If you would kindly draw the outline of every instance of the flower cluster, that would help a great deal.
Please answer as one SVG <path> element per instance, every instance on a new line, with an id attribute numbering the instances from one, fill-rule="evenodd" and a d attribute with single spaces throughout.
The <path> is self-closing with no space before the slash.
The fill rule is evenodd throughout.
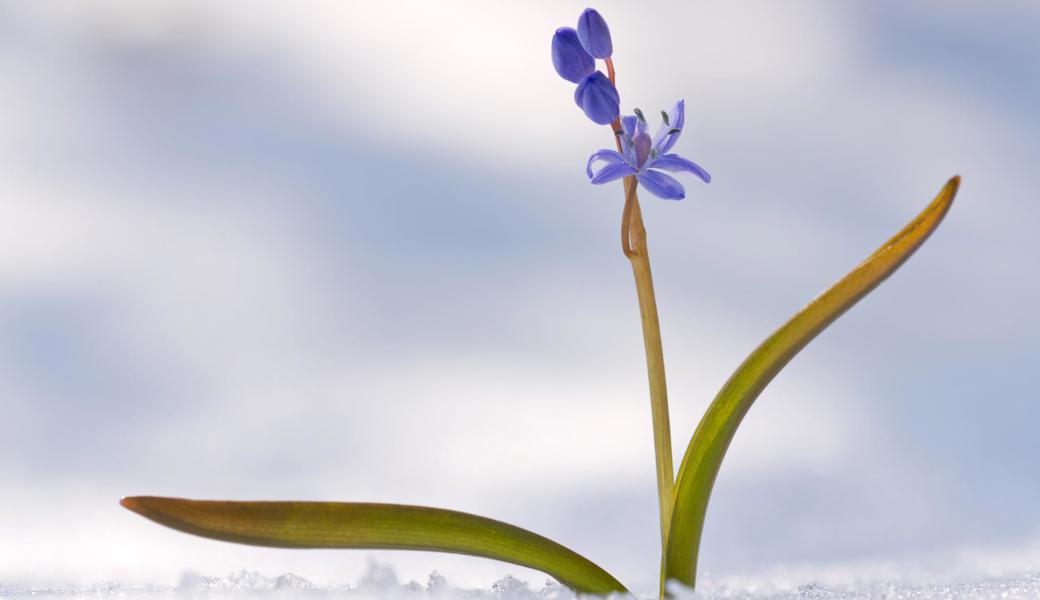
<path id="1" fill-rule="evenodd" d="M 596 70 L 595 59 L 609 60 L 612 53 L 612 44 L 609 29 L 603 17 L 594 9 L 587 8 L 579 18 L 577 28 L 561 27 L 554 34 L 551 48 L 553 65 L 560 76 L 577 85 L 574 97 L 576 103 L 593 122 L 604 125 L 614 122 L 620 115 L 620 98 L 614 83 L 600 71 Z"/>
<path id="2" fill-rule="evenodd" d="M 579 17 L 577 28 L 562 27 L 555 32 L 552 42 L 552 60 L 557 74 L 576 85 L 575 102 L 594 123 L 615 125 L 619 151 L 603 149 L 591 154 L 587 166 L 587 174 L 592 184 L 602 184 L 632 175 L 646 189 L 659 198 L 677 200 L 685 198 L 685 191 L 681 183 L 663 171 L 692 173 L 705 182 L 710 182 L 710 175 L 698 165 L 676 154 L 669 154 L 681 133 L 685 122 L 684 101 L 678 101 L 670 112 L 661 111 L 662 123 L 652 138 L 647 131 L 648 124 L 643 113 L 637 107 L 632 115 L 621 117 L 619 95 L 613 81 L 612 44 L 609 29 L 604 19 L 595 9 L 587 8 Z M 596 59 L 606 60 L 610 78 L 596 68 Z M 600 162 L 605 164 L 593 172 L 593 165 Z"/>

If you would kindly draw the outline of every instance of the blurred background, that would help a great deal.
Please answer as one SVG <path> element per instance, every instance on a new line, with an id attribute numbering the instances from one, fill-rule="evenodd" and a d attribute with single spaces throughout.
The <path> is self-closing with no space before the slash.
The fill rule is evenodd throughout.
<path id="1" fill-rule="evenodd" d="M 548 59 L 553 29 L 574 24 L 583 2 L 206 2 L 198 0 L 0 1 L 0 584 L 175 583 L 184 571 L 219 576 L 242 569 L 295 573 L 322 582 L 353 582 L 374 559 L 421 583 L 435 569 L 456 583 L 486 586 L 509 572 L 538 586 L 546 576 L 504 564 L 437 554 L 259 549 L 192 538 L 152 524 L 118 507 L 122 495 L 151 494 L 206 498 L 362 500 L 425 504 L 469 511 L 519 524 L 576 548 L 636 588 L 654 589 L 659 557 L 653 458 L 641 334 L 630 270 L 619 249 L 620 186 L 591 187 L 583 173 L 588 153 L 613 144 L 610 132 L 585 119 Z M 879 565 L 933 564 L 959 573 L 1040 569 L 1040 400 L 1035 390 L 1040 333 L 1036 177 L 1040 151 L 1040 9 L 1035 2 L 642 2 L 597 4 L 612 28 L 623 111 L 641 106 L 649 116 L 685 97 L 688 125 L 675 151 L 703 165 L 715 178 L 709 186 L 687 177 L 685 202 L 643 199 L 663 327 L 677 459 L 714 392 L 761 339 L 910 220 L 954 173 L 965 178 L 946 223 L 906 266 L 799 355 L 757 401 L 730 449 L 709 510 L 701 566 L 716 577 L 776 570 L 841 568 L 864 574 Z"/>

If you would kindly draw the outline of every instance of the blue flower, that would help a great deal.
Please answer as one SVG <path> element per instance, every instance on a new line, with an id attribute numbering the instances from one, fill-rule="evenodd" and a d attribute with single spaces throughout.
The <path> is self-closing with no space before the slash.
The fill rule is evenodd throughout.
<path id="1" fill-rule="evenodd" d="M 561 77 L 578 85 L 574 95 L 576 103 L 592 121 L 598 124 L 612 124 L 620 115 L 620 101 L 618 92 L 613 82 L 601 72 L 595 69 L 595 56 L 609 59 L 612 49 L 609 31 L 603 18 L 593 9 L 586 9 L 579 19 L 578 30 L 567 27 L 557 29 L 552 39 L 551 54 L 554 67 Z"/>
<path id="2" fill-rule="evenodd" d="M 577 34 L 581 44 L 587 52 L 595 58 L 604 59 L 610 58 L 612 54 L 612 42 L 608 26 L 602 16 L 595 9 L 586 8 L 580 16 L 578 21 Z"/>
<path id="3" fill-rule="evenodd" d="M 619 95 L 615 86 L 601 71 L 595 71 L 581 79 L 574 95 L 575 102 L 593 122 L 603 125 L 610 124 L 620 116 L 620 102 Z"/>
<path id="4" fill-rule="evenodd" d="M 578 38 L 578 34 L 573 28 L 561 27 L 554 34 L 551 47 L 552 61 L 557 73 L 563 78 L 574 83 L 579 83 L 583 77 L 595 72 L 595 60 L 583 47 Z"/>
<path id="5" fill-rule="evenodd" d="M 662 199 L 679 200 L 685 197 L 685 190 L 680 182 L 657 169 L 674 172 L 691 172 L 705 182 L 710 182 L 710 175 L 698 165 L 676 154 L 668 154 L 680 135 L 684 124 L 684 101 L 679 100 L 669 114 L 662 111 L 663 122 L 652 139 L 647 132 L 647 122 L 642 112 L 636 109 L 636 115 L 621 117 L 622 130 L 616 133 L 621 139 L 622 153 L 605 149 L 597 151 L 590 156 L 587 166 L 587 174 L 593 184 L 602 184 L 628 176 L 635 176 L 640 184 L 650 192 Z M 593 173 L 592 165 L 599 160 L 606 164 Z"/>

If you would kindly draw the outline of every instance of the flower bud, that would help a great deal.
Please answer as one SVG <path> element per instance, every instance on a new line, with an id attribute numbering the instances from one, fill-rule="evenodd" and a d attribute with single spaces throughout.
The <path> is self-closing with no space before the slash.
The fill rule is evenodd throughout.
<path id="1" fill-rule="evenodd" d="M 574 83 L 580 82 L 583 77 L 592 73 L 595 69 L 595 60 L 582 46 L 577 33 L 573 28 L 563 27 L 557 30 L 553 37 L 551 51 L 553 64 L 558 74 L 565 79 Z"/>
<path id="2" fill-rule="evenodd" d="M 611 123 L 619 117 L 619 95 L 613 83 L 599 70 L 581 79 L 575 92 L 575 102 L 593 122 L 603 125 Z"/>
<path id="3" fill-rule="evenodd" d="M 581 44 L 587 52 L 595 58 L 604 59 L 610 58 L 612 54 L 612 42 L 608 26 L 602 16 L 594 9 L 587 7 L 579 17 L 577 28 L 577 35 Z"/>

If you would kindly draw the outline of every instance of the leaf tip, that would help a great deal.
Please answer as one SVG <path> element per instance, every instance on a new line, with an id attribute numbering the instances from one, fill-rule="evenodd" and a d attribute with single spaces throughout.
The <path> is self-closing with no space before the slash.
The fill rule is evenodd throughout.
<path id="1" fill-rule="evenodd" d="M 128 496 L 120 499 L 120 505 L 129 510 L 144 516 L 146 516 L 148 501 L 151 498 L 147 496 Z"/>
<path id="2" fill-rule="evenodd" d="M 939 219 L 940 221 L 952 205 L 960 186 L 961 180 L 961 175 L 953 175 L 946 183 L 941 190 L 939 194 L 933 202 L 932 207 L 936 208 L 940 214 Z M 935 225 L 939 224 L 936 221 Z"/>

